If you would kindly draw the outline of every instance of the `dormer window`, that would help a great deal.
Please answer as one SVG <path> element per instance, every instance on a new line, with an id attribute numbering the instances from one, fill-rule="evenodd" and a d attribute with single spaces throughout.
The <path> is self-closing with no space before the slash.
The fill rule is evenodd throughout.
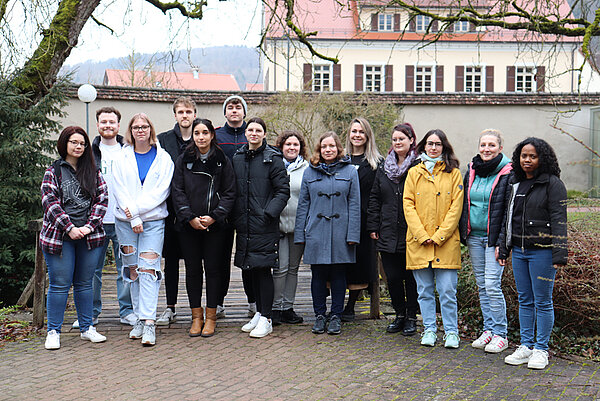
<path id="1" fill-rule="evenodd" d="M 392 31 L 393 29 L 393 14 L 378 14 L 378 30 L 381 31 Z"/>
<path id="2" fill-rule="evenodd" d="M 459 21 L 454 24 L 454 31 L 457 32 L 469 32 L 470 30 L 470 23 L 467 21 Z"/>
<path id="3" fill-rule="evenodd" d="M 417 15 L 415 19 L 415 28 L 416 32 L 426 32 L 431 22 L 431 18 L 427 16 L 421 15 Z"/>

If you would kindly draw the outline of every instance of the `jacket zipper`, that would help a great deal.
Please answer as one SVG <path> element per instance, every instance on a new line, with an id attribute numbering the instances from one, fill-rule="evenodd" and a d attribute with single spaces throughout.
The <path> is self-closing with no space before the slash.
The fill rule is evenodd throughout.
<path id="1" fill-rule="evenodd" d="M 213 176 L 205 172 L 198 172 L 192 171 L 193 174 L 198 174 L 208 176 L 210 180 L 209 190 L 207 196 L 207 216 L 210 212 L 210 206 L 213 193 L 214 180 Z"/>

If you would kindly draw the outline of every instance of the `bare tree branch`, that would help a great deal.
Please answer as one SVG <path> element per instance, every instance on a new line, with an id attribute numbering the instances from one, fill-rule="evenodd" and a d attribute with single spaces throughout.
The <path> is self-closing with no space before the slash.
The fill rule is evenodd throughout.
<path id="1" fill-rule="evenodd" d="M 203 15 L 203 7 L 207 5 L 207 0 L 198 1 L 194 1 L 190 3 L 190 9 L 183 4 L 179 1 L 165 2 L 158 0 L 145 0 L 145 1 L 159 9 L 165 14 L 169 11 L 175 9 L 177 10 L 184 16 L 195 19 L 202 19 Z"/>
<path id="2" fill-rule="evenodd" d="M 113 29 L 108 26 L 100 21 L 92 15 L 90 18 L 98 25 L 105 28 L 109 30 L 111 34 L 113 34 L 115 33 Z"/>

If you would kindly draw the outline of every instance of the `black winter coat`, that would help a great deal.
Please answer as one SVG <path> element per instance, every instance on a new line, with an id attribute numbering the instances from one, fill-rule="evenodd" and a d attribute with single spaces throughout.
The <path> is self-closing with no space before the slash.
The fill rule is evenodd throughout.
<path id="1" fill-rule="evenodd" d="M 243 269 L 250 269 L 256 267 L 278 267 L 279 219 L 279 215 L 285 207 L 290 195 L 289 178 L 279 150 L 271 146 L 267 145 L 265 141 L 261 147 L 255 150 L 250 150 L 246 144 L 237 151 L 233 158 L 233 163 L 237 184 L 237 196 L 234 208 L 234 225 L 236 229 L 236 249 L 234 264 Z"/>
<path id="2" fill-rule="evenodd" d="M 383 161 L 378 168 L 371 192 L 368 207 L 367 225 L 366 228 L 369 233 L 374 232 L 378 233 L 379 238 L 376 242 L 376 249 L 381 252 L 394 253 L 405 252 L 406 248 L 406 238 L 407 224 L 404 216 L 403 205 L 403 199 L 404 185 L 408 169 L 401 178 L 399 183 L 397 184 L 390 180 L 385 172 Z"/>
<path id="3" fill-rule="evenodd" d="M 499 237 L 501 229 L 506 217 L 506 208 L 507 210 L 506 197 L 510 192 L 509 179 L 511 176 L 509 172 L 500 176 L 496 184 L 493 188 L 489 203 L 488 214 L 488 247 L 495 247 L 499 245 Z M 470 178 L 472 171 L 472 162 L 468 164 L 467 172 L 464 177 L 464 186 L 465 192 L 463 207 L 461 217 L 459 223 L 459 230 L 461 243 L 465 244 L 470 231 L 469 220 L 470 207 L 469 202 L 470 197 L 469 195 L 473 181 Z"/>
<path id="4" fill-rule="evenodd" d="M 96 169 L 101 169 L 101 164 L 102 156 L 101 151 L 99 146 L 101 141 L 101 136 L 99 135 L 94 138 L 94 139 L 92 143 L 92 151 L 94 156 L 94 160 L 96 164 Z M 116 139 L 118 143 L 122 146 L 124 145 L 124 137 L 120 135 L 117 135 Z"/>
<path id="5" fill-rule="evenodd" d="M 176 123 L 173 129 L 159 134 L 157 138 L 159 142 L 161 147 L 171 156 L 173 162 L 175 163 L 179 155 L 183 153 L 185 147 L 189 141 L 184 141 L 182 137 L 179 125 Z"/>
<path id="6" fill-rule="evenodd" d="M 236 194 L 235 181 L 235 175 L 232 164 L 219 147 L 212 147 L 206 161 L 196 157 L 195 152 L 186 151 L 176 161 L 171 187 L 171 194 L 176 214 L 176 227 L 180 230 L 184 228 L 191 228 L 188 223 L 196 217 L 207 215 L 216 220 L 208 229 L 221 229 L 233 208 Z"/>
<path id="7" fill-rule="evenodd" d="M 499 259 L 506 259 L 512 247 L 547 249 L 551 246 L 553 264 L 562 265 L 566 264 L 568 255 L 567 242 L 567 208 L 566 204 L 567 194 L 565 186 L 559 177 L 545 173 L 538 176 L 525 196 L 522 219 L 523 224 L 520 230 L 524 235 L 517 243 L 513 241 L 512 234 L 512 211 L 514 203 L 514 199 L 519 184 L 511 173 L 511 191 L 508 191 L 506 202 L 508 209 L 506 220 L 501 230 L 499 242 Z"/>

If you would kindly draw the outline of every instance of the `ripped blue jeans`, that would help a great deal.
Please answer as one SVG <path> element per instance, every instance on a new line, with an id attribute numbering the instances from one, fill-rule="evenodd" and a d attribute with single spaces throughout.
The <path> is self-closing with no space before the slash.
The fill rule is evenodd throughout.
<path id="1" fill-rule="evenodd" d="M 120 252 L 122 260 L 122 269 L 121 273 L 124 281 L 130 284 L 131 298 L 134 312 L 140 320 L 155 320 L 156 316 L 158 297 L 162 277 L 161 264 L 161 256 L 164 238 L 164 220 L 148 221 L 143 223 L 143 232 L 138 234 L 133 232 L 131 225 L 128 221 L 123 221 L 116 219 L 115 224 L 116 231 L 120 246 Z"/>

